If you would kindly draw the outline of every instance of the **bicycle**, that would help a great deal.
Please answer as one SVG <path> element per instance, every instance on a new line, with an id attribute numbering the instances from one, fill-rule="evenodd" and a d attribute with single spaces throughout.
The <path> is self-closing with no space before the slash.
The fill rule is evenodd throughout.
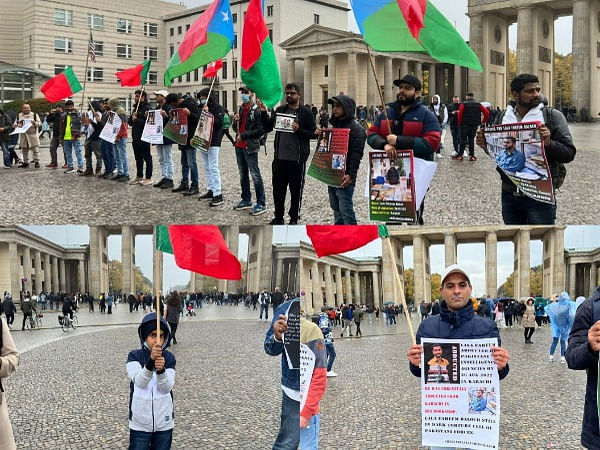
<path id="1" fill-rule="evenodd" d="M 42 326 L 42 320 L 43 314 L 32 311 L 31 315 L 28 317 L 25 323 L 25 328 L 30 331 L 36 328 L 41 328 Z"/>
<path id="2" fill-rule="evenodd" d="M 69 328 L 71 328 L 76 329 L 78 325 L 78 319 L 76 314 L 74 312 L 73 317 L 73 319 L 70 319 L 69 315 L 64 315 L 66 316 L 59 315 L 58 318 L 59 323 L 61 326 L 63 332 L 67 332 Z"/>

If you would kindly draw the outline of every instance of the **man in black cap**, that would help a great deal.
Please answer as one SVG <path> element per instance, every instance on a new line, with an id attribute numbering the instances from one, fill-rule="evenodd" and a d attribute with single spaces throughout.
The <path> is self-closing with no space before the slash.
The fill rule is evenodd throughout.
<path id="1" fill-rule="evenodd" d="M 421 82 L 418 78 L 411 75 L 406 75 L 402 78 L 394 81 L 394 85 L 399 88 L 396 101 L 387 105 L 387 115 L 390 122 L 386 122 L 385 114 L 381 113 L 369 129 L 367 142 L 373 149 L 386 151 L 389 159 L 396 159 L 396 150 L 413 150 L 414 157 L 430 161 L 434 160 L 434 153 L 440 144 L 441 132 L 439 121 L 435 116 L 421 101 Z M 423 224 L 424 201 L 417 213 L 417 220 L 419 224 Z"/>

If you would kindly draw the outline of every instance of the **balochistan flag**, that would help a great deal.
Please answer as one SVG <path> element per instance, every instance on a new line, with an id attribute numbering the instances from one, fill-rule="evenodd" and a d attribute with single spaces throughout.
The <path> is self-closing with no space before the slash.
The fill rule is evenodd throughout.
<path id="1" fill-rule="evenodd" d="M 482 71 L 481 65 L 477 56 L 447 19 L 435 7 L 429 0 L 350 0 L 353 11 L 361 33 L 366 41 L 374 50 L 388 52 L 427 52 L 433 59 Z"/>
<path id="2" fill-rule="evenodd" d="M 202 76 L 204 78 L 215 78 L 219 70 L 223 68 L 223 62 L 220 58 L 219 60 L 210 63 L 205 71 Z"/>
<path id="3" fill-rule="evenodd" d="M 177 50 L 173 55 L 164 75 L 164 82 L 166 86 L 170 86 L 173 79 L 226 56 L 233 45 L 234 39 L 234 32 L 229 0 L 214 0 L 210 6 L 194 23 L 187 32 Z"/>
<path id="4" fill-rule="evenodd" d="M 279 71 L 273 48 L 262 13 L 261 0 L 250 0 L 245 19 L 242 40 L 242 66 L 241 77 L 243 82 L 269 107 L 273 107 L 282 100 L 283 93 Z"/>
<path id="5" fill-rule="evenodd" d="M 346 225 L 342 226 L 338 225 L 306 225 L 306 230 L 308 235 L 311 240 L 318 257 L 321 257 L 333 254 L 338 254 L 357 249 L 380 237 L 389 237 L 387 229 L 385 225 Z"/>
<path id="6" fill-rule="evenodd" d="M 121 71 L 116 73 L 117 78 L 121 81 L 121 87 L 134 87 L 146 84 L 149 70 L 151 62 L 151 60 L 146 60 L 142 63 L 132 68 Z"/>
<path id="7" fill-rule="evenodd" d="M 41 91 L 49 102 L 53 103 L 72 96 L 74 94 L 82 90 L 82 88 L 75 74 L 70 66 L 69 66 L 60 74 L 50 79 L 41 87 Z"/>
<path id="8" fill-rule="evenodd" d="M 237 257 L 230 252 L 217 226 L 213 225 L 161 225 L 156 227 L 156 248 L 161 251 L 173 254 L 178 267 L 218 279 L 241 280 L 241 266 Z"/>

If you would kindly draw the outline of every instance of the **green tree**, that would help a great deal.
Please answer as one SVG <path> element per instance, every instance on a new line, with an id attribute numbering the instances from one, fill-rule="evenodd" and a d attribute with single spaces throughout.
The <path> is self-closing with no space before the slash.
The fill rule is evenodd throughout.
<path id="1" fill-rule="evenodd" d="M 108 273 L 109 277 L 109 286 L 115 291 L 122 291 L 122 285 L 121 281 L 122 277 L 122 265 L 120 261 L 116 260 L 112 260 L 108 262 L 109 269 Z M 152 284 L 150 280 L 144 276 L 140 268 L 135 265 L 134 269 L 135 292 L 152 292 Z"/>
<path id="2" fill-rule="evenodd" d="M 573 57 L 572 53 L 565 55 L 554 53 L 554 103 L 560 108 L 564 105 L 568 105 L 572 104 L 572 73 Z"/>
<path id="3" fill-rule="evenodd" d="M 431 292 L 432 298 L 439 298 L 440 296 L 441 280 L 441 275 L 437 273 L 435 273 L 431 275 Z"/>
<path id="4" fill-rule="evenodd" d="M 414 299 L 414 270 L 411 268 L 404 270 L 403 277 L 404 275 L 404 290 L 406 299 Z"/>
<path id="5" fill-rule="evenodd" d="M 541 296 L 543 288 L 543 269 L 541 265 L 530 268 L 530 296 Z M 504 283 L 500 285 L 497 291 L 497 296 L 510 297 L 515 297 L 514 285 L 515 271 L 509 275 Z"/>

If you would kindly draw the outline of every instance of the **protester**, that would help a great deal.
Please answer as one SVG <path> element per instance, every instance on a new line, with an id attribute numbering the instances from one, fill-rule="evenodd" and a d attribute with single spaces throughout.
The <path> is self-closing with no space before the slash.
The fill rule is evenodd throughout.
<path id="1" fill-rule="evenodd" d="M 566 345 L 569 334 L 575 318 L 576 306 L 571 300 L 567 292 L 562 292 L 558 297 L 557 301 L 547 305 L 544 310 L 549 317 L 551 326 L 553 340 L 550 349 L 549 361 L 553 363 L 554 357 L 554 353 L 557 345 L 560 339 L 561 353 L 560 363 L 565 363 Z"/>
<path id="2" fill-rule="evenodd" d="M 87 113 L 82 115 L 82 122 L 86 138 L 84 145 L 85 152 L 86 170 L 80 175 L 85 176 L 90 176 L 95 173 L 98 177 L 101 173 L 102 167 L 101 142 L 100 135 L 102 128 L 99 123 L 101 116 L 99 112 L 100 108 L 100 102 L 94 101 L 90 104 L 91 108 Z M 96 159 L 95 172 L 93 166 L 92 155 L 94 155 Z"/>
<path id="3" fill-rule="evenodd" d="M 0 449 L 5 450 L 16 450 L 16 446 L 8 411 L 8 400 L 5 395 L 2 381 L 7 379 L 16 369 L 20 362 L 20 356 L 16 348 L 8 326 L 0 316 Z"/>
<path id="4" fill-rule="evenodd" d="M 473 93 L 467 93 L 464 103 L 460 105 L 457 118 L 460 129 L 460 149 L 457 155 L 452 154 L 452 158 L 461 161 L 468 142 L 469 148 L 469 161 L 477 161 L 474 151 L 475 139 L 478 129 L 482 123 L 486 123 L 489 117 L 489 112 L 486 107 L 480 103 L 475 101 Z"/>
<path id="5" fill-rule="evenodd" d="M 460 128 L 458 124 L 458 114 L 460 107 L 460 96 L 454 96 L 453 101 L 447 108 L 449 119 L 453 143 L 453 151 L 452 155 L 458 155 L 460 148 Z"/>
<path id="6" fill-rule="evenodd" d="M 229 129 L 230 131 L 231 123 L 231 118 L 229 113 L 227 109 L 224 109 L 223 128 L 222 126 L 223 134 L 225 137 L 226 135 L 229 141 L 230 141 L 232 145 L 235 145 L 235 140 L 231 135 Z"/>
<path id="7" fill-rule="evenodd" d="M 174 409 L 172 391 L 175 381 L 175 372 L 176 360 L 174 355 L 167 350 L 171 339 L 169 325 L 162 317 L 160 321 L 160 337 L 157 333 L 157 318 L 156 313 L 150 313 L 143 318 L 138 330 L 138 334 L 142 348 L 129 352 L 126 365 L 130 386 L 129 408 L 130 450 L 146 449 L 167 450 L 171 448 L 174 423 Z"/>
<path id="8" fill-rule="evenodd" d="M 4 167 L 8 169 L 12 167 L 12 161 L 10 151 L 8 146 L 10 139 L 10 132 L 12 131 L 11 120 L 9 116 L 0 108 L 0 150 L 2 150 Z"/>
<path id="9" fill-rule="evenodd" d="M 31 121 L 31 126 L 27 131 L 19 135 L 19 145 L 23 153 L 23 163 L 18 167 L 25 168 L 29 167 L 29 152 L 31 151 L 33 164 L 35 168 L 40 168 L 39 157 L 39 147 L 40 143 L 37 131 L 41 124 L 39 116 L 37 113 L 32 112 L 30 105 L 27 103 L 23 103 L 22 110 L 18 115 L 17 119 L 13 125 L 13 128 L 17 128 L 18 124 L 26 120 Z"/>
<path id="10" fill-rule="evenodd" d="M 162 176 L 161 180 L 154 184 L 153 187 L 164 189 L 171 189 L 174 187 L 173 178 L 174 165 L 172 155 L 172 141 L 163 135 L 163 144 L 157 144 L 156 147 Z M 163 119 L 163 130 L 169 119 L 170 105 L 166 103 L 166 99 L 169 94 L 166 90 L 153 91 L 158 108 Z"/>
<path id="11" fill-rule="evenodd" d="M 130 181 L 131 185 L 139 184 L 144 186 L 148 186 L 152 184 L 152 178 L 153 166 L 151 152 L 151 144 L 142 140 L 143 130 L 145 125 L 147 112 L 151 109 L 147 99 L 147 93 L 143 90 L 139 89 L 135 91 L 135 103 L 133 106 L 134 110 L 130 117 L 128 122 L 131 127 L 132 143 L 136 165 L 136 177 Z M 144 162 L 147 166 L 144 174 Z"/>
<path id="12" fill-rule="evenodd" d="M 110 179 L 113 175 L 116 165 L 116 161 L 112 144 L 104 139 L 100 139 L 100 148 L 102 159 L 104 163 L 105 170 L 101 175 L 103 179 Z M 101 117 L 98 123 L 101 129 L 105 126 L 108 120 L 110 109 L 108 105 L 108 99 L 103 99 L 100 103 L 100 109 Z"/>
<path id="13" fill-rule="evenodd" d="M 60 124 L 60 140 L 65 152 L 67 168 L 64 173 L 75 173 L 73 155 L 73 149 L 77 160 L 77 173 L 83 173 L 84 163 L 80 140 L 82 124 L 80 114 L 76 109 L 72 100 L 66 100 L 65 105 L 66 111 L 61 115 Z"/>
<path id="14" fill-rule="evenodd" d="M 112 176 L 111 180 L 122 182 L 128 182 L 130 178 L 129 177 L 127 154 L 127 146 L 128 132 L 126 112 L 120 104 L 119 98 L 115 97 L 108 100 L 108 106 L 112 112 L 116 114 L 121 119 L 121 126 L 116 136 L 115 142 L 113 145 L 113 154 L 115 157 L 117 173 Z"/>
<path id="15" fill-rule="evenodd" d="M 448 109 L 445 104 L 442 103 L 440 96 L 436 94 L 432 97 L 432 101 L 429 105 L 429 109 L 434 115 L 437 119 L 440 125 L 441 130 L 441 134 L 439 146 L 435 151 L 435 158 L 442 159 L 441 151 L 444 147 L 444 141 L 446 133 L 446 129 L 449 116 L 448 115 Z"/>
<path id="16" fill-rule="evenodd" d="M 522 325 L 524 328 L 524 336 L 526 344 L 533 344 L 531 338 L 535 330 L 535 324 L 536 326 L 535 317 L 534 299 L 532 297 L 528 297 L 526 304 L 525 311 L 522 318 Z"/>

